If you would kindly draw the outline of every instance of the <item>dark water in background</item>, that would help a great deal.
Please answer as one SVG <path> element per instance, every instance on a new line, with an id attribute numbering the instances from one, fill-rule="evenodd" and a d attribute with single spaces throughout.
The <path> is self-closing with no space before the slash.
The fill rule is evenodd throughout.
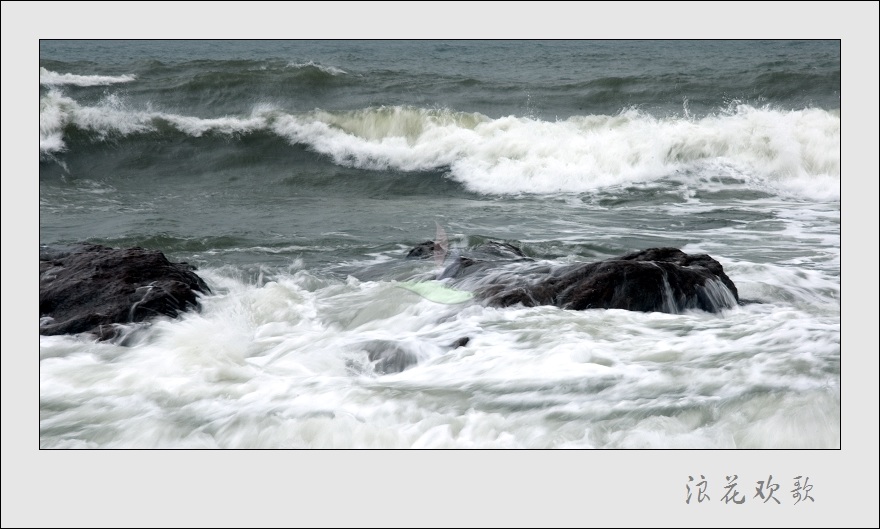
<path id="1" fill-rule="evenodd" d="M 40 238 L 43 245 L 80 241 L 160 249 L 172 259 L 193 262 L 215 290 L 202 313 L 145 328 L 136 347 L 92 343 L 82 337 L 41 337 L 41 442 L 43 446 L 402 447 L 839 447 L 840 332 L 840 47 L 838 41 L 319 41 L 98 41 L 40 42 Z M 609 311 L 568 312 L 549 308 L 492 310 L 476 304 L 438 305 L 397 287 L 399 281 L 432 276 L 434 263 L 399 264 L 408 248 L 433 236 L 439 223 L 456 249 L 491 240 L 508 241 L 550 264 L 601 259 L 648 247 L 671 246 L 717 258 L 745 298 L 761 301 L 723 314 L 660 315 Z M 413 351 L 422 361 L 400 374 L 379 376 L 366 360 L 365 344 L 377 340 Z M 442 346 L 465 334 L 473 338 L 468 347 L 449 352 Z M 150 383 L 132 381 L 129 371 L 151 372 Z"/>

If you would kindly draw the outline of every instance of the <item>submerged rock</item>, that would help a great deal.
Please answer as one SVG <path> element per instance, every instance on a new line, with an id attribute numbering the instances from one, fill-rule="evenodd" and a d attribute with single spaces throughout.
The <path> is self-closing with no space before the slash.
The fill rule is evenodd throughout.
<path id="1" fill-rule="evenodd" d="M 464 336 L 454 341 L 450 346 L 453 349 L 466 346 L 470 341 L 470 337 Z"/>
<path id="2" fill-rule="evenodd" d="M 418 363 L 419 358 L 416 352 L 404 346 L 403 344 L 385 340 L 375 340 L 366 343 L 361 346 L 367 353 L 369 361 L 373 363 L 374 371 L 378 374 L 388 374 L 400 372 Z"/>
<path id="3" fill-rule="evenodd" d="M 115 249 L 99 245 L 84 244 L 65 247 L 40 247 L 40 334 L 51 335 L 91 332 L 106 340 L 114 336 L 113 324 L 140 322 L 159 316 L 175 317 L 181 312 L 199 307 L 198 293 L 211 293 L 206 283 L 193 272 L 194 267 L 186 263 L 171 263 L 161 252 L 141 248 Z"/>
<path id="4" fill-rule="evenodd" d="M 470 337 L 463 336 L 445 347 L 439 347 L 434 344 L 387 340 L 373 340 L 359 344 L 358 349 L 367 353 L 367 360 L 372 364 L 374 373 L 380 375 L 399 373 L 415 365 L 432 354 L 438 354 L 445 350 L 452 350 L 468 345 Z"/>

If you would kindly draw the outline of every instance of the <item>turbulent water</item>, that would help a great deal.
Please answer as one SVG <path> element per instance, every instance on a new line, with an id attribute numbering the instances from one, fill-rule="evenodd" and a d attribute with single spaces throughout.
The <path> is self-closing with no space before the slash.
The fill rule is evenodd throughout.
<path id="1" fill-rule="evenodd" d="M 831 448 L 840 447 L 840 46 L 838 41 L 319 41 L 96 41 L 40 41 L 40 244 L 95 243 L 162 250 L 171 260 L 193 263 L 214 292 L 202 298 L 202 311 L 130 328 L 124 341 L 98 342 L 90 335 L 40 337 L 40 443 L 43 448 Z M 412 286 L 436 280 L 444 263 L 403 258 L 411 247 L 445 232 L 451 256 L 491 241 L 510 243 L 547 266 L 596 261 L 651 247 L 674 247 L 715 257 L 748 303 L 713 314 L 695 310 L 677 314 L 487 306 L 467 295 L 438 298 Z M 402 372 L 383 374 L 369 355 L 378 348 L 401 351 L 419 361 Z M 450 346 L 466 335 L 466 347 Z"/>

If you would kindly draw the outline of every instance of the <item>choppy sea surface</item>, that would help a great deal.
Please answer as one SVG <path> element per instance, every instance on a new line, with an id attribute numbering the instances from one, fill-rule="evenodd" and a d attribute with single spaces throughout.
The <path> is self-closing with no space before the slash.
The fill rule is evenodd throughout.
<path id="1" fill-rule="evenodd" d="M 172 260 L 193 263 L 212 289 L 199 311 L 130 328 L 127 341 L 99 342 L 89 335 L 40 337 L 40 447 L 52 448 L 840 448 L 840 42 L 832 41 L 43 41 L 40 45 L 39 243 L 90 243 L 161 250 Z M 409 249 L 443 231 L 452 255 L 494 240 L 518 246 L 529 258 L 552 265 L 596 261 L 647 248 L 670 246 L 716 258 L 748 303 L 714 314 L 696 311 L 674 314 L 533 307 L 492 308 L 468 297 L 440 303 L 402 286 L 436 278 L 442 263 L 404 259 Z M 419 361 L 399 373 L 382 373 L 368 355 L 378 347 L 404 351 Z M 466 335 L 467 347 L 449 347 Z"/>

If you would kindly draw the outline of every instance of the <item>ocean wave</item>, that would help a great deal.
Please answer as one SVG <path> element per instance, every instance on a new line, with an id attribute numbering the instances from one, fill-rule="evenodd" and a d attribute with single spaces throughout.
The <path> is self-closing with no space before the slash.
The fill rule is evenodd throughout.
<path id="1" fill-rule="evenodd" d="M 100 139 L 113 135 L 124 136 L 148 131 L 164 133 L 166 128 L 196 138 L 207 134 L 238 135 L 264 131 L 328 157 L 336 164 L 367 170 L 442 171 L 474 192 L 489 194 L 549 193 L 575 193 L 688 173 L 691 168 L 710 168 L 720 176 L 733 177 L 811 197 L 839 198 L 840 166 L 840 112 L 813 108 L 792 111 L 738 104 L 707 117 L 655 117 L 633 108 L 614 115 L 584 115 L 556 121 L 514 116 L 492 119 L 482 114 L 401 106 L 377 107 L 350 111 L 315 111 L 293 114 L 269 105 L 254 106 L 250 115 L 205 118 L 127 108 L 116 96 L 109 96 L 96 106 L 83 106 L 54 89 L 41 99 L 40 126 L 41 155 L 64 150 L 64 131 L 69 127 L 91 131 Z"/>
<path id="2" fill-rule="evenodd" d="M 93 132 L 99 139 L 104 140 L 111 134 L 126 135 L 153 130 L 151 123 L 155 115 L 146 111 L 135 111 L 127 108 L 122 100 L 117 95 L 110 95 L 104 98 L 98 106 L 81 106 L 73 99 L 56 90 L 50 90 L 48 94 L 40 99 L 40 155 L 63 151 L 67 148 L 63 138 L 65 127 L 72 126 L 81 130 Z"/>
<path id="3" fill-rule="evenodd" d="M 304 63 L 292 62 L 288 63 L 287 67 L 296 69 L 307 70 L 315 70 L 335 76 L 338 75 L 344 75 L 349 72 L 333 66 L 322 65 L 313 61 L 309 61 Z"/>
<path id="4" fill-rule="evenodd" d="M 51 71 L 43 67 L 40 67 L 40 85 L 51 87 L 57 86 L 70 85 L 85 87 L 90 86 L 99 86 L 130 82 L 135 80 L 137 76 L 131 75 L 112 76 L 92 75 L 79 75 L 68 73 L 63 74 Z"/>

